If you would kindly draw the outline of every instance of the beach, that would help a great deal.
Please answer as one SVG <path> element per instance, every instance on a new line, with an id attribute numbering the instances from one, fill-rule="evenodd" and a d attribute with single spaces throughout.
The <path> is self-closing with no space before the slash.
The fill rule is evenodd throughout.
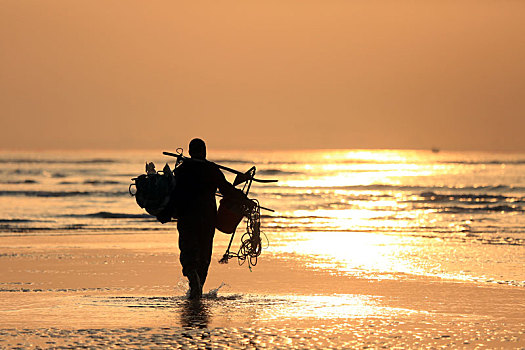
<path id="1" fill-rule="evenodd" d="M 291 254 L 280 255 L 265 253 L 252 271 L 232 260 L 228 265 L 217 264 L 228 238 L 225 234 L 217 237 L 214 257 L 202 302 L 192 302 L 186 299 L 187 283 L 181 274 L 175 233 L 168 234 L 98 235 L 83 236 L 3 237 L 0 256 L 3 271 L 0 275 L 1 311 L 0 348 L 129 348 L 376 348 L 387 347 L 416 348 L 521 348 L 525 346 L 525 289 L 514 286 L 449 280 L 405 274 L 382 279 L 372 275 L 353 277 L 333 269 L 312 268 L 317 259 Z"/>
<path id="2" fill-rule="evenodd" d="M 275 211 L 261 210 L 262 252 L 255 266 L 240 265 L 236 259 L 219 265 L 231 236 L 217 231 L 209 274 L 201 302 L 190 302 L 187 297 L 188 283 L 181 273 L 176 222 L 161 224 L 139 207 L 128 190 L 133 178 L 143 172 L 145 161 L 154 161 L 160 170 L 167 161 L 173 169 L 173 159 L 162 156 L 160 152 L 1 152 L 0 229 L 0 348 L 334 348 L 525 348 L 525 216 L 525 154 L 370 150 L 310 151 L 213 151 L 210 159 L 223 165 L 244 171 L 256 163 L 258 178 L 277 179 L 278 183 L 254 183 L 249 196 Z M 247 226 L 244 220 L 237 228 L 231 251 L 236 252 Z"/>

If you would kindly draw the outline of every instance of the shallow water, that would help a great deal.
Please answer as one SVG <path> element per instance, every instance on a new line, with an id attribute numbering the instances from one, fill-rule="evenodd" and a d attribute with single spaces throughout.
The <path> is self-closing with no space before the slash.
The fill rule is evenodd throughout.
<path id="1" fill-rule="evenodd" d="M 243 171 L 256 164 L 259 177 L 279 179 L 277 184 L 253 184 L 252 196 L 260 200 L 262 205 L 276 210 L 272 213 L 263 211 L 263 229 L 270 242 L 268 252 L 275 254 L 289 253 L 304 256 L 319 268 L 330 267 L 351 275 L 373 272 L 382 278 L 401 273 L 468 280 L 492 281 L 523 285 L 525 280 L 525 154 L 505 154 L 415 151 L 375 151 L 371 150 L 337 151 L 222 152 L 210 150 L 210 159 Z M 0 201 L 0 235 L 88 235 L 100 233 L 126 235 L 136 232 L 175 232 L 173 224 L 161 225 L 139 208 L 127 191 L 131 178 L 142 173 L 145 161 L 154 161 L 160 169 L 166 161 L 173 165 L 173 159 L 163 156 L 160 151 L 153 152 L 0 153 L 1 174 Z M 222 248 L 225 237 L 217 239 Z"/>
<path id="2" fill-rule="evenodd" d="M 265 348 L 303 348 L 320 349 L 396 347 L 410 348 L 461 347 L 518 347 L 523 345 L 523 330 L 520 325 L 506 323 L 486 317 L 459 315 L 434 315 L 428 312 L 383 307 L 379 306 L 376 298 L 355 295 L 314 296 L 250 295 L 235 294 L 209 297 L 199 301 L 190 301 L 183 297 L 127 297 L 81 296 L 69 295 L 59 299 L 40 297 L 27 305 L 32 316 L 38 318 L 38 308 L 42 309 L 41 322 L 35 321 L 0 329 L 0 346 L 8 348 L 32 348 L 36 347 L 71 348 L 87 347 L 102 348 L 112 347 L 123 348 L 229 348 L 242 349 Z M 24 314 L 24 309 L 20 307 L 18 313 Z"/>
<path id="3" fill-rule="evenodd" d="M 374 271 L 372 258 L 360 258 L 370 263 L 357 266 L 357 259 L 346 261 L 341 257 L 330 258 L 318 247 L 318 256 L 302 251 L 289 253 L 285 250 L 294 245 L 315 248 L 315 238 L 306 236 L 297 243 L 278 240 L 266 250 L 252 272 L 245 266 L 239 266 L 233 261 L 224 266 L 216 262 L 227 245 L 228 236 L 219 234 L 203 300 L 196 302 L 187 300 L 187 281 L 181 276 L 176 244 L 176 233 L 145 233 L 118 235 L 114 233 L 94 235 L 19 236 L 3 237 L 0 252 L 0 348 L 80 348 L 84 347 L 105 348 L 310 348 L 401 347 L 408 348 L 431 347 L 523 347 L 523 288 L 495 284 L 463 282 L 388 271 L 384 267 Z M 370 249 L 377 254 L 383 248 L 390 249 L 391 241 Z M 375 255 L 383 264 L 389 260 Z M 393 262 L 405 259 L 394 255 Z M 396 265 L 389 271 L 402 270 Z"/>

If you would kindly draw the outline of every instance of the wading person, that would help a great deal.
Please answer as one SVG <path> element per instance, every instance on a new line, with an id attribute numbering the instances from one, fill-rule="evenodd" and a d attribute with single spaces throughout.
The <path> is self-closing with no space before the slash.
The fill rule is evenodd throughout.
<path id="1" fill-rule="evenodd" d="M 190 293 L 190 299 L 199 299 L 202 295 L 202 287 L 206 280 L 211 259 L 217 212 L 215 197 L 217 189 L 225 196 L 238 196 L 241 191 L 236 189 L 226 180 L 224 175 L 218 167 L 212 163 L 206 161 L 206 146 L 203 140 L 196 138 L 189 143 L 189 154 L 191 159 L 185 161 L 176 171 L 176 190 L 178 221 L 177 226 L 179 237 L 180 260 L 183 274 L 189 279 Z"/>

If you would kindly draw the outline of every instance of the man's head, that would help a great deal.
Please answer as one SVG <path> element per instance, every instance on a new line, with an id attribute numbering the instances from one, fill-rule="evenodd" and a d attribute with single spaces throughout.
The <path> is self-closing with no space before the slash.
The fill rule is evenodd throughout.
<path id="1" fill-rule="evenodd" d="M 205 142 L 201 139 L 197 138 L 195 138 L 190 141 L 189 146 L 189 153 L 192 158 L 201 159 L 206 159 L 206 146 Z"/>

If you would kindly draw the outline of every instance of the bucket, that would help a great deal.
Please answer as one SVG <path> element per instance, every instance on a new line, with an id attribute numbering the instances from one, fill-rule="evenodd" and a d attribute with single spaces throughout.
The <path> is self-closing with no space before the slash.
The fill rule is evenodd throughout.
<path id="1" fill-rule="evenodd" d="M 220 231 L 224 233 L 230 234 L 234 233 L 237 227 L 242 220 L 243 216 L 240 204 L 237 202 L 227 198 L 223 198 L 220 202 L 217 215 L 216 228 Z"/>

